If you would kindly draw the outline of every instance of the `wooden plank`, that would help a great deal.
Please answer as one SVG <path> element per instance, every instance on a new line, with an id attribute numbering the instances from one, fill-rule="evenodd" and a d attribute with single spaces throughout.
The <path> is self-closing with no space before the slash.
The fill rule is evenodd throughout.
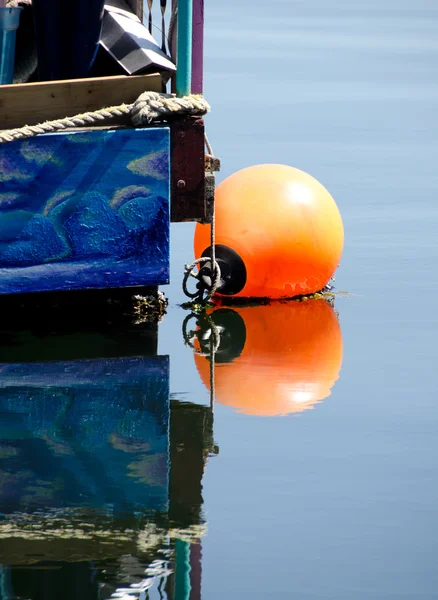
<path id="1" fill-rule="evenodd" d="M 143 91 L 149 91 L 162 92 L 162 77 L 158 74 L 134 76 L 121 76 L 35 83 L 5 85 L 0 87 L 0 129 L 6 129 L 36 124 L 44 121 L 73 116 L 87 111 L 91 111 L 108 106 L 114 106 L 124 103 L 133 103 Z"/>
<path id="2" fill-rule="evenodd" d="M 206 153 L 205 158 L 205 171 L 215 172 L 219 172 L 221 167 L 221 163 L 219 158 L 216 157 Z"/>
<path id="3" fill-rule="evenodd" d="M 204 221 L 207 215 L 205 199 L 204 138 L 204 121 L 196 116 L 176 120 L 171 127 L 171 218 L 172 222 L 191 221 Z"/>
<path id="4" fill-rule="evenodd" d="M 141 129 L 102 130 L 45 135 L 0 145 L 0 294 L 19 294 L 35 292 L 117 288 L 137 286 L 155 286 L 169 282 L 170 135 L 167 126 Z"/>
<path id="5" fill-rule="evenodd" d="M 215 189 L 216 185 L 214 172 L 210 171 L 206 171 L 204 184 L 205 188 L 205 217 L 202 222 L 205 223 L 211 223 L 213 219 L 214 213 L 214 209 Z"/>

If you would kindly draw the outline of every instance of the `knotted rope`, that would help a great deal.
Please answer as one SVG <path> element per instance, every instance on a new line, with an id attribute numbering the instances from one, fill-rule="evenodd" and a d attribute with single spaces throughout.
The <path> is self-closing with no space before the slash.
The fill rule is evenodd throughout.
<path id="1" fill-rule="evenodd" d="M 67 129 L 95 125 L 128 115 L 133 125 L 139 127 L 153 123 L 166 121 L 172 117 L 185 115 L 190 116 L 204 115 L 210 110 L 210 106 L 202 96 L 196 95 L 191 95 L 180 98 L 170 95 L 149 91 L 141 94 L 134 103 L 108 107 L 70 117 L 48 121 L 43 123 L 0 132 L 0 143 L 5 143 L 42 134 L 63 131 Z"/>
<path id="2" fill-rule="evenodd" d="M 170 117 L 175 116 L 199 116 L 204 115 L 210 110 L 210 106 L 201 95 L 191 95 L 179 98 L 173 95 L 166 94 L 162 94 L 155 92 L 146 92 L 141 94 L 131 107 L 130 114 L 132 123 L 136 126 L 141 126 L 153 122 L 166 120 Z"/>

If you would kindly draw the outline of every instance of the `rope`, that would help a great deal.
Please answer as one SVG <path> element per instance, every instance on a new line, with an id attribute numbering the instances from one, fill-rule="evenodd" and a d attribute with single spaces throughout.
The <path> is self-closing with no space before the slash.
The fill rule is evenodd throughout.
<path id="1" fill-rule="evenodd" d="M 214 343 L 214 337 L 215 336 L 211 335 L 210 344 L 210 368 L 209 372 L 210 380 L 210 408 L 214 417 L 214 411 L 215 389 L 215 358 L 216 352 L 219 347 L 220 343 L 220 338 L 219 333 L 217 328 L 212 320 L 218 342 L 215 348 Z M 213 335 L 213 328 L 212 333 Z"/>
<path id="2" fill-rule="evenodd" d="M 92 125 L 101 121 L 129 114 L 130 110 L 130 105 L 123 105 L 116 107 L 110 107 L 91 112 L 84 113 L 73 117 L 69 117 L 52 121 L 48 121 L 40 124 L 30 126 L 26 126 L 19 128 L 0 132 L 0 143 L 4 143 L 13 141 L 19 139 L 31 137 L 42 134 L 56 132 L 75 127 L 83 127 L 87 125 Z"/>
<path id="3" fill-rule="evenodd" d="M 214 243 L 212 246 L 212 257 L 201 257 L 189 265 L 185 265 L 183 280 L 182 285 L 184 293 L 189 297 L 201 301 L 205 288 L 200 282 L 199 272 L 194 271 L 194 268 L 198 265 L 208 263 L 215 265 L 214 276 L 212 284 L 209 288 L 203 301 L 208 302 L 220 286 L 221 282 L 221 273 L 219 264 L 213 259 L 214 249 Z M 187 286 L 189 277 L 192 277 L 198 280 L 198 288 L 196 292 L 190 292 Z"/>
<path id="4" fill-rule="evenodd" d="M 204 115 L 211 109 L 203 96 L 194 95 L 178 98 L 172 95 L 158 93 L 149 91 L 142 93 L 134 103 L 108 107 L 73 116 L 15 129 L 7 130 L 0 132 L 0 143 L 10 142 L 19 139 L 27 138 L 42 134 L 63 131 L 70 128 L 81 127 L 98 124 L 105 121 L 129 115 L 134 126 L 138 127 L 148 125 L 153 122 L 160 122 L 165 121 L 170 117 L 185 115 L 189 116 Z"/>
<path id="5" fill-rule="evenodd" d="M 201 356 L 208 358 L 210 363 L 209 373 L 210 381 L 210 408 L 214 414 L 215 382 L 215 356 L 220 346 L 221 340 L 219 329 L 210 315 L 206 313 L 198 314 L 191 313 L 183 320 L 182 329 L 183 337 L 185 344 L 191 348 L 193 352 Z M 197 319 L 198 326 L 200 319 L 204 319 L 210 329 L 209 352 L 203 352 L 202 348 L 197 350 L 193 342 L 197 332 L 192 330 L 188 331 L 187 328 L 189 321 L 194 318 Z"/>
<path id="6" fill-rule="evenodd" d="M 173 54 L 174 48 L 174 33 L 176 36 L 176 26 L 177 22 L 178 6 L 177 2 L 175 2 L 173 8 L 170 19 L 169 24 L 167 37 L 169 50 L 169 53 L 173 61 L 176 62 L 176 58 Z"/>
<path id="7" fill-rule="evenodd" d="M 208 302 L 219 288 L 221 284 L 221 268 L 216 260 L 215 249 L 215 207 L 213 202 L 213 211 L 210 232 L 210 239 L 211 257 L 201 257 L 189 265 L 185 265 L 183 280 L 182 285 L 185 295 L 198 301 Z M 214 265 L 211 274 L 212 278 L 211 285 L 206 288 L 204 280 L 201 284 L 201 271 L 193 271 L 197 265 L 208 264 Z M 189 292 L 187 285 L 190 276 L 198 280 L 197 292 Z M 205 145 L 209 154 L 213 156 L 214 154 L 210 143 L 205 133 Z M 203 299 L 203 293 L 207 290 L 205 298 Z M 210 172 L 213 173 L 213 167 Z"/>
<path id="8" fill-rule="evenodd" d="M 208 154 L 212 156 L 214 155 L 213 152 L 212 147 L 206 134 L 204 134 L 204 137 L 205 145 L 207 149 Z M 210 171 L 213 173 L 213 170 Z"/>
<path id="9" fill-rule="evenodd" d="M 220 331 L 214 322 L 210 314 L 205 312 L 199 313 L 194 313 L 192 312 L 186 316 L 182 324 L 182 332 L 185 345 L 189 346 L 196 354 L 205 357 L 210 357 L 211 353 L 216 353 L 219 348 L 221 342 Z M 194 345 L 193 341 L 196 336 L 196 330 L 188 330 L 188 324 L 192 319 L 196 319 L 198 327 L 203 320 L 209 327 L 211 331 L 210 346 L 209 352 L 205 352 L 201 349 L 197 349 Z"/>
<path id="10" fill-rule="evenodd" d="M 210 109 L 210 107 L 202 95 L 191 95 L 179 98 L 173 95 L 157 93 L 158 92 L 146 92 L 141 94 L 132 107 L 131 112 L 131 119 L 134 125 L 139 126 L 150 123 L 153 121 L 161 121 L 173 116 L 188 115 L 186 116 L 205 115 Z"/>

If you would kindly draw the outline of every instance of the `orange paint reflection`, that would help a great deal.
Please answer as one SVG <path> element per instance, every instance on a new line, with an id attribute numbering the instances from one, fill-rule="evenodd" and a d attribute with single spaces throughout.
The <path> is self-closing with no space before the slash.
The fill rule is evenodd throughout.
<path id="1" fill-rule="evenodd" d="M 310 409 L 330 395 L 331 389 L 338 378 L 342 362 L 343 350 L 341 330 L 335 311 L 324 299 L 302 302 L 280 303 L 265 306 L 222 308 L 213 310 L 210 314 L 220 332 L 221 343 L 216 354 L 215 383 L 215 393 L 216 401 L 245 414 L 268 416 L 296 413 Z M 196 367 L 204 384 L 209 388 L 210 374 L 209 358 L 195 354 Z M 197 334 L 202 346 L 209 337 L 208 327 L 205 320 Z"/>

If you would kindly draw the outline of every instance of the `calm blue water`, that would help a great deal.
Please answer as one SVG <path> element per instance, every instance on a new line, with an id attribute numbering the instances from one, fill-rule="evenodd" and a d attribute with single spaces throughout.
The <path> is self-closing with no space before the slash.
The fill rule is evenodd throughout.
<path id="1" fill-rule="evenodd" d="M 172 285 L 162 288 L 170 300 L 170 309 L 158 331 L 158 355 L 170 357 L 170 364 L 147 356 L 142 364 L 130 362 L 120 380 L 120 365 L 70 365 L 58 358 L 59 385 L 48 382 L 53 373 L 35 368 L 21 388 L 13 387 L 14 371 L 2 372 L 2 414 L 10 415 L 2 451 L 2 482 L 8 489 L 9 530 L 0 530 L 0 557 L 4 564 L 0 599 L 147 597 L 119 591 L 154 575 L 144 569 L 155 559 L 158 575 L 148 597 L 222 599 L 260 598 L 359 599 L 431 599 L 437 597 L 438 511 L 438 388 L 436 380 L 437 290 L 436 280 L 438 211 L 437 203 L 438 6 L 431 0 L 369 0 L 363 3 L 319 0 L 233 3 L 228 0 L 207 6 L 205 95 L 214 108 L 207 120 L 209 138 L 224 167 L 218 180 L 247 165 L 269 162 L 287 163 L 309 172 L 328 188 L 342 212 L 346 235 L 344 254 L 336 277 L 338 314 L 343 344 L 330 311 L 317 319 L 314 309 L 291 317 L 289 351 L 279 334 L 286 317 L 265 306 L 255 318 L 242 312 L 229 328 L 230 346 L 239 346 L 241 319 L 248 335 L 240 358 L 217 364 L 214 423 L 209 409 L 208 362 L 195 357 L 180 333 L 186 313 L 177 305 L 184 300 L 180 285 L 183 265 L 192 259 L 193 225 L 173 225 Z M 119 354 L 139 354 L 135 335 L 115 348 Z M 314 346 L 306 347 L 299 331 L 308 331 Z M 189 573 L 186 539 L 192 541 Z M 25 524 L 29 514 L 34 514 L 34 525 Z M 164 409 L 169 390 L 173 402 Z M 105 383 L 105 372 L 115 386 Z"/>

